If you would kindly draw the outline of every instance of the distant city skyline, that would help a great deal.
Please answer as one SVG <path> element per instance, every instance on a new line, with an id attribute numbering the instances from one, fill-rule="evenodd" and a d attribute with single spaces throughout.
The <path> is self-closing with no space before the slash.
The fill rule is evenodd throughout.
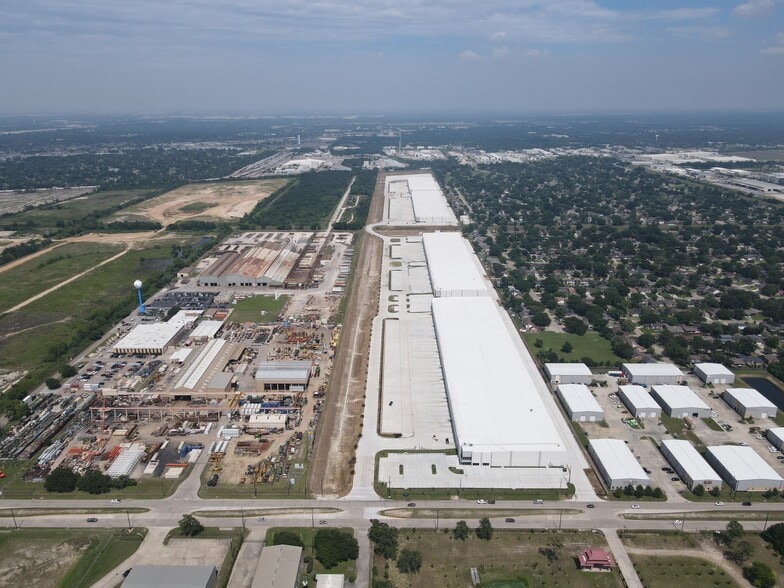
<path id="1" fill-rule="evenodd" d="M 251 114 L 580 112 L 784 109 L 784 0 L 710 1 L 703 2 L 592 0 L 355 0 L 351 1 L 191 0 L 163 3 L 150 0 L 7 0 L 0 23 L 1 75 L 0 114 L 186 112 Z"/>

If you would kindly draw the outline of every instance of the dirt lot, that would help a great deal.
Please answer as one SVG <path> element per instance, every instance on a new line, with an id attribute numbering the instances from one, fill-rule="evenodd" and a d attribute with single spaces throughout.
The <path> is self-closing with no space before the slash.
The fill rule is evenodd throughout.
<path id="1" fill-rule="evenodd" d="M 242 182 L 193 184 L 187 185 L 127 209 L 115 216 L 114 220 L 129 220 L 141 218 L 159 222 L 165 225 L 183 220 L 196 218 L 205 219 L 240 218 L 253 209 L 259 201 L 264 199 L 286 183 L 284 179 Z"/>
<path id="2" fill-rule="evenodd" d="M 358 263 L 354 271 L 355 281 L 349 293 L 341 338 L 335 358 L 333 372 L 327 390 L 327 402 L 318 430 L 309 483 L 309 491 L 314 494 L 345 494 L 350 490 L 356 444 L 361 428 L 368 363 L 372 319 L 377 314 L 381 271 L 382 240 L 365 233 L 361 237 Z M 368 225 L 382 220 L 384 180 L 380 173 L 368 216 Z"/>
<path id="3" fill-rule="evenodd" d="M 5 544 L 0 555 L 0 585 L 10 586 L 23 583 L 38 588 L 47 588 L 57 586 L 69 568 L 71 568 L 82 555 L 82 550 L 91 544 L 85 536 L 78 536 L 69 540 L 39 541 L 34 540 L 26 541 L 18 540 Z"/>

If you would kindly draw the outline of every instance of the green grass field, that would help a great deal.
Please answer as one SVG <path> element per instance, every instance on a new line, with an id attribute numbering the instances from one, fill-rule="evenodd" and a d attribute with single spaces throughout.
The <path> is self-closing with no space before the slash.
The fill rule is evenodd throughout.
<path id="1" fill-rule="evenodd" d="M 239 322 L 271 323 L 276 321 L 278 316 L 288 301 L 288 296 L 259 295 L 238 301 L 232 307 L 232 312 L 228 320 Z"/>
<path id="2" fill-rule="evenodd" d="M 597 333 L 590 331 L 583 336 L 567 333 L 545 332 L 535 333 L 524 333 L 523 337 L 534 355 L 541 350 L 551 350 L 557 354 L 561 362 L 581 362 L 583 357 L 589 357 L 597 365 L 615 365 L 623 360 L 611 351 L 610 342 L 602 337 Z M 567 340 L 573 347 L 571 352 L 565 353 L 560 350 Z M 537 338 L 543 342 L 542 347 L 535 347 Z"/>
<path id="3" fill-rule="evenodd" d="M 49 252 L 1 274 L 0 285 L 0 313 L 41 292 L 46 290 L 71 277 L 84 271 L 121 251 L 122 247 L 118 245 L 85 242 L 83 243 L 66 243 L 55 248 Z"/>
<path id="4" fill-rule="evenodd" d="M 689 586 L 689 588 L 703 588 L 732 587 L 738 585 L 721 568 L 711 562 L 702 559 L 691 557 L 666 557 L 630 555 L 644 586 L 648 588 L 671 588 L 675 586 Z"/>
<path id="5" fill-rule="evenodd" d="M 135 304 L 135 297 L 131 282 L 137 278 L 143 280 L 156 275 L 171 262 L 171 246 L 186 240 L 178 237 L 149 242 L 147 248 L 132 251 L 52 293 L 35 301 L 18 311 L 0 318 L 0 336 L 6 335 L 0 346 L 0 368 L 17 369 L 33 369 L 45 363 L 49 347 L 68 343 L 73 337 L 75 330 L 87 327 L 87 320 L 100 300 L 100 308 L 107 308 L 126 299 L 129 313 Z"/>
<path id="6" fill-rule="evenodd" d="M 133 554 L 141 544 L 147 529 L 133 529 L 129 532 L 112 529 L 42 529 L 0 531 L 0 583 L 7 585 L 34 586 L 38 588 L 87 588 Z"/>
<path id="7" fill-rule="evenodd" d="M 199 202 L 194 202 L 181 207 L 179 210 L 183 212 L 195 212 L 193 213 L 201 212 L 210 208 L 214 207 L 218 205 L 217 203 Z"/>
<path id="8" fill-rule="evenodd" d="M 473 534 L 466 542 L 453 539 L 452 524 L 448 532 L 436 532 L 432 529 L 400 529 L 399 547 L 417 550 L 422 554 L 422 568 L 417 575 L 404 575 L 398 571 L 394 561 L 390 563 L 378 556 L 373 556 L 373 578 L 388 577 L 395 587 L 428 588 L 438 586 L 443 588 L 471 586 L 470 568 L 477 567 L 482 586 L 524 586 L 530 588 L 560 587 L 579 588 L 621 587 L 619 573 L 581 573 L 576 566 L 576 555 L 587 547 L 604 547 L 607 543 L 602 535 L 588 532 L 510 531 L 495 531 L 490 541 L 479 540 Z M 557 558 L 551 563 L 538 549 L 549 544 L 556 550 Z M 557 547 L 556 541 L 561 541 L 561 547 Z"/>
<path id="9" fill-rule="evenodd" d="M 110 191 L 93 193 L 76 199 L 72 199 L 47 208 L 37 208 L 11 215 L 2 219 L 2 224 L 23 223 L 31 222 L 40 227 L 56 227 L 58 222 L 66 222 L 83 217 L 95 211 L 121 205 L 148 192 L 148 190 L 122 190 L 120 191 Z"/>

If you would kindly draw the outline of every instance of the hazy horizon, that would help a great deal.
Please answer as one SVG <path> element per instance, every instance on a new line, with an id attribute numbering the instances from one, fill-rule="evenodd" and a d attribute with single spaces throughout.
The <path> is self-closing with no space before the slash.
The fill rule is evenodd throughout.
<path id="1" fill-rule="evenodd" d="M 146 0 L 131 3 L 109 0 L 10 0 L 0 30 L 5 59 L 0 62 L 4 90 L 0 95 L 0 114 L 73 114 L 220 113 L 244 115 L 415 114 L 591 114 L 661 112 L 781 111 L 784 106 L 784 2 L 777 0 L 643 3 L 639 1 L 541 0 L 488 0 L 482 4 L 461 0 L 357 0 L 352 2 L 292 0 L 284 4 L 263 0 L 186 0 L 168 5 Z"/>

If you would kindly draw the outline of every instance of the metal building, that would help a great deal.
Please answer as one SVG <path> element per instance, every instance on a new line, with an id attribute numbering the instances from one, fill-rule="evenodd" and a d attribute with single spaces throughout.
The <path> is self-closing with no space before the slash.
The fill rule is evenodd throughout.
<path id="1" fill-rule="evenodd" d="M 217 585 L 217 578 L 218 572 L 214 566 L 187 565 L 134 565 L 128 575 L 122 582 L 122 588 L 159 588 L 163 587 L 172 588 L 212 588 Z"/>
<path id="2" fill-rule="evenodd" d="M 766 432 L 766 437 L 770 444 L 780 450 L 784 450 L 784 427 L 771 427 Z"/>
<path id="3" fill-rule="evenodd" d="M 646 386 L 660 384 L 678 384 L 682 382 L 684 378 L 683 372 L 673 364 L 663 363 L 623 363 L 622 368 L 625 377 L 633 384 L 644 385 Z"/>
<path id="4" fill-rule="evenodd" d="M 625 385 L 619 387 L 618 394 L 620 398 L 630 413 L 635 419 L 654 418 L 660 418 L 661 414 L 661 408 L 646 390 L 640 386 L 636 385 Z"/>
<path id="5" fill-rule="evenodd" d="M 711 413 L 710 407 L 694 392 L 688 386 L 664 385 L 653 385 L 651 395 L 661 406 L 665 413 L 672 417 L 679 418 L 689 417 L 704 418 L 710 417 Z"/>
<path id="6" fill-rule="evenodd" d="M 255 389 L 257 393 L 270 392 L 298 392 L 305 391 L 309 382 L 311 370 L 311 361 L 282 360 L 280 361 L 260 361 L 255 377 Z"/>
<path id="7" fill-rule="evenodd" d="M 649 486 L 649 479 L 636 459 L 623 440 L 613 439 L 590 439 L 588 450 L 607 486 L 612 490 L 630 485 L 635 486 Z"/>
<path id="8" fill-rule="evenodd" d="M 661 442 L 661 451 L 663 455 L 688 487 L 692 490 L 698 485 L 702 485 L 707 491 L 715 487 L 721 487 L 722 481 L 720 476 L 696 450 L 689 441 L 683 440 L 668 439 Z"/>
<path id="9" fill-rule="evenodd" d="M 252 583 L 250 588 L 297 588 L 300 568 L 302 563 L 303 549 L 297 546 L 281 545 L 263 547 Z"/>
<path id="10" fill-rule="evenodd" d="M 775 418 L 778 410 L 777 406 L 755 389 L 747 388 L 729 388 L 721 395 L 726 403 L 744 418 Z"/>
<path id="11" fill-rule="evenodd" d="M 736 376 L 727 368 L 724 365 L 716 363 L 699 363 L 694 365 L 694 371 L 696 376 L 703 382 L 707 384 L 733 384 Z"/>
<path id="12" fill-rule="evenodd" d="M 706 450 L 706 459 L 735 491 L 762 491 L 774 488 L 780 490 L 784 487 L 784 479 L 750 447 L 731 445 L 724 445 L 720 446 L 709 446 Z"/>
<path id="13" fill-rule="evenodd" d="M 561 401 L 570 419 L 574 421 L 583 422 L 596 422 L 604 420 L 604 414 L 603 410 L 594 397 L 588 387 L 583 384 L 560 384 L 557 389 L 557 394 Z"/>
<path id="14" fill-rule="evenodd" d="M 551 384 L 582 384 L 589 385 L 593 380 L 593 375 L 589 367 L 583 363 L 544 363 L 545 372 Z"/>

